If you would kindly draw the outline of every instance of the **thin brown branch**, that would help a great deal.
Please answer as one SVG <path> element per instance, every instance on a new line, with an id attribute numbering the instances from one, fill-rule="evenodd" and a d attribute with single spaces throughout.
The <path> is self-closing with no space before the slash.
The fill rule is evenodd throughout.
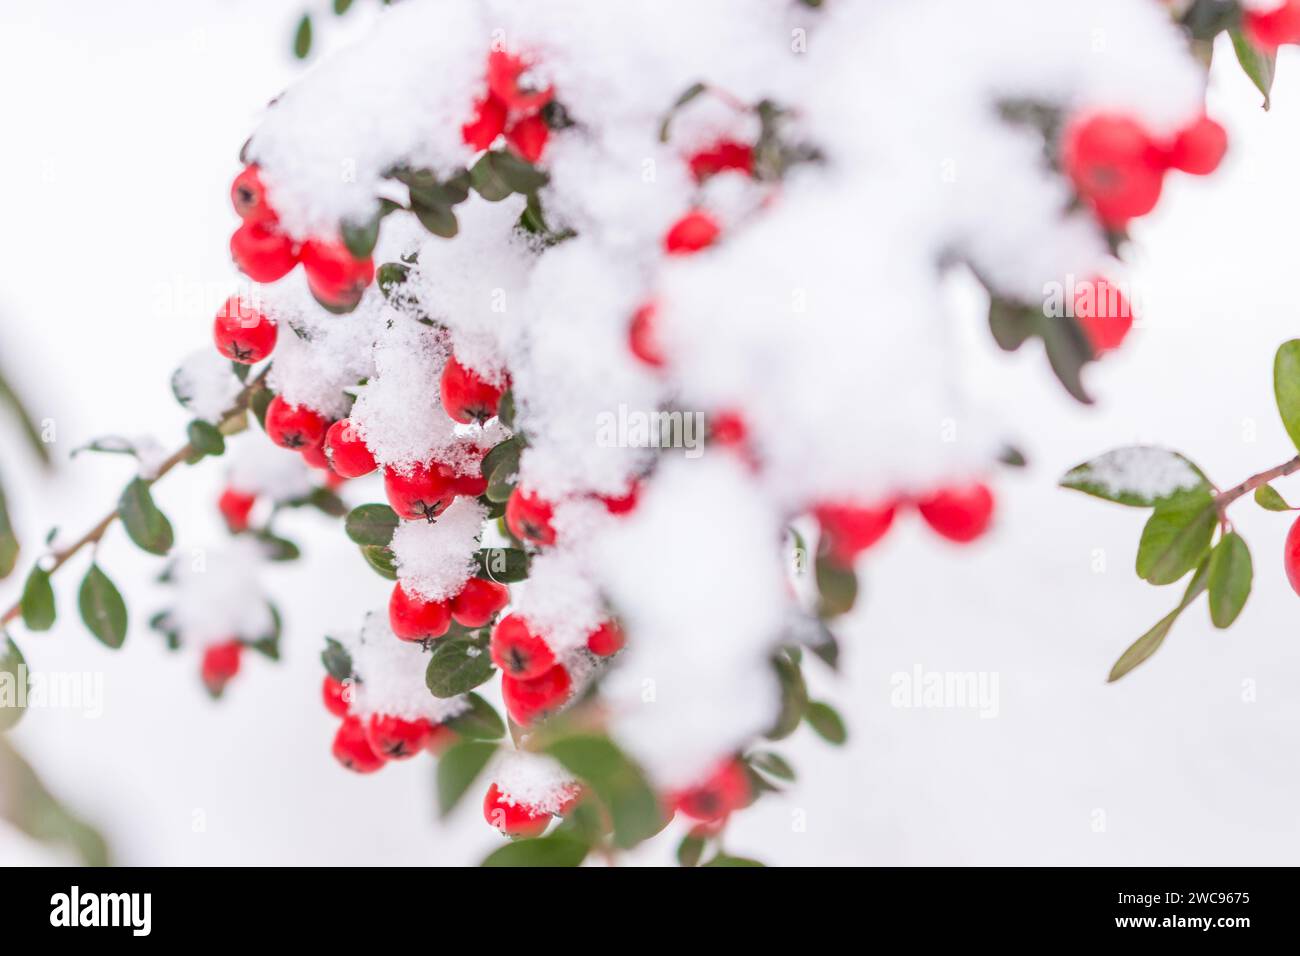
<path id="1" fill-rule="evenodd" d="M 84 534 L 71 544 L 51 552 L 52 562 L 46 570 L 51 576 L 85 547 L 98 543 L 120 515 L 115 508 L 104 516 Z M 230 408 L 220 418 L 217 427 L 223 431 L 247 411 L 251 397 L 262 385 L 270 368 L 269 364 L 245 385 Z M 193 455 L 195 450 L 190 443 L 186 443 L 166 458 L 156 470 L 146 481 L 151 486 Z M 0 616 L 0 628 L 17 619 L 21 614 L 21 601 L 17 601 Z"/>
<path id="2" fill-rule="evenodd" d="M 1239 498 L 1261 486 L 1278 478 L 1287 476 L 1300 470 L 1300 455 L 1297 456 L 1277 466 L 1254 475 L 1237 485 L 1217 495 L 1215 499 L 1216 504 L 1221 513 L 1231 504 Z"/>

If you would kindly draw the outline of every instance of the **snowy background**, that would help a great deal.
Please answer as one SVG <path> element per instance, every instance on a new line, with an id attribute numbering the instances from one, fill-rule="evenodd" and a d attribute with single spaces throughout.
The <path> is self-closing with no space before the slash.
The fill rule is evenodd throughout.
<path id="1" fill-rule="evenodd" d="M 956 550 L 906 520 L 866 561 L 864 602 L 844 629 L 846 667 L 838 678 L 812 668 L 815 695 L 836 702 L 850 723 L 851 744 L 838 752 L 801 730 L 786 747 L 800 783 L 735 818 L 727 848 L 774 863 L 995 864 L 1027 863 L 1162 864 L 1292 863 L 1300 850 L 1300 775 L 1293 756 L 1300 727 L 1300 602 L 1284 581 L 1279 553 L 1289 520 L 1241 502 L 1233 517 L 1255 553 L 1256 590 L 1231 632 L 1213 632 L 1202 605 L 1188 612 L 1152 662 L 1113 687 L 1103 681 L 1118 653 L 1173 605 L 1175 594 L 1140 583 L 1131 572 L 1141 514 L 1056 489 L 1054 480 L 1070 466 L 1114 446 L 1152 440 L 1185 452 L 1223 486 L 1285 459 L 1290 446 L 1272 406 L 1271 361 L 1277 343 L 1300 333 L 1290 229 L 1300 208 L 1293 170 L 1300 132 L 1300 55 L 1284 49 L 1271 114 L 1222 48 L 1210 85 L 1210 112 L 1227 125 L 1233 148 L 1212 178 L 1171 177 L 1158 211 L 1138 224 L 1129 258 L 1147 316 L 1119 355 L 1090 370 L 1099 407 L 1085 410 L 1063 395 L 1036 350 L 1006 357 L 993 347 L 972 290 L 953 287 L 977 392 L 1012 425 L 1032 467 L 1000 478 L 997 531 L 974 549 Z M 235 280 L 225 244 L 235 221 L 226 197 L 238 150 L 267 99 L 302 71 L 286 52 L 300 2 L 8 3 L 0 17 L 0 116 L 10 146 L 0 156 L 7 189 L 0 246 L 0 363 L 55 432 L 56 455 L 102 433 L 179 436 L 187 418 L 168 392 L 169 369 L 208 340 L 212 312 Z M 206 700 L 193 656 L 168 654 L 143 622 L 166 596 L 148 583 L 159 566 L 112 532 L 100 556 L 132 600 L 132 630 L 124 651 L 108 653 L 86 634 L 72 606 L 76 571 L 61 583 L 60 624 L 43 636 L 14 632 L 33 669 L 103 674 L 104 715 L 32 710 L 12 737 L 54 791 L 104 831 L 122 864 L 473 863 L 499 842 L 470 800 L 446 826 L 435 821 L 431 761 L 416 759 L 364 779 L 341 771 L 328 754 L 335 723 L 319 703 L 322 635 L 355 626 L 358 609 L 383 602 L 389 585 L 359 569 L 357 551 L 324 519 L 301 513 L 284 527 L 304 543 L 307 559 L 266 575 L 289 620 L 282 664 L 252 659 L 220 705 Z M 38 474 L 15 429 L 0 423 L 0 465 L 27 553 L 52 525 L 79 530 L 103 513 L 130 472 L 126 459 L 80 456 L 51 478 Z M 922 670 L 997 674 L 997 716 L 970 709 L 910 709 L 891 706 L 892 675 Z M 221 540 L 215 507 L 220 467 L 177 474 L 158 487 L 158 503 L 177 520 L 181 548 Z M 330 48 L 365 28 L 366 3 L 340 21 L 318 16 L 317 43 Z M 0 862 L 49 860 L 51 855 L 0 826 Z M 674 841 L 664 838 L 637 854 L 645 862 L 668 862 Z M 349 501 L 376 500 L 379 489 L 358 484 Z M 0 584 L 0 603 L 10 604 L 21 580 Z"/>

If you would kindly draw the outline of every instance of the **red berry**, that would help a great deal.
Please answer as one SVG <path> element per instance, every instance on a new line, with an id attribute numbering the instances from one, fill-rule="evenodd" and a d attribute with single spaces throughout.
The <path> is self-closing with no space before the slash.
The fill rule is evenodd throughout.
<path id="1" fill-rule="evenodd" d="M 1300 595 L 1300 518 L 1297 518 L 1287 535 L 1284 548 L 1284 568 L 1289 582 L 1296 593 Z"/>
<path id="2" fill-rule="evenodd" d="M 374 751 L 367 738 L 365 728 L 358 717 L 350 716 L 344 719 L 335 736 L 332 747 L 333 756 L 346 768 L 362 774 L 372 773 L 382 768 L 387 761 L 384 756 Z"/>
<path id="3" fill-rule="evenodd" d="M 231 187 L 231 199 L 235 210 L 241 219 L 246 222 L 274 223 L 277 218 L 267 199 L 265 187 L 260 178 L 260 171 L 256 163 L 245 167 L 236 177 Z"/>
<path id="4" fill-rule="evenodd" d="M 709 436 L 713 443 L 723 447 L 740 447 L 746 444 L 748 437 L 748 426 L 743 416 L 739 412 L 727 410 L 716 413 L 711 417 L 709 424 Z"/>
<path id="5" fill-rule="evenodd" d="M 1179 133 L 1167 153 L 1167 160 L 1170 166 L 1194 175 L 1208 175 L 1217 168 L 1226 152 L 1228 143 L 1226 130 L 1215 120 L 1203 115 Z"/>
<path id="6" fill-rule="evenodd" d="M 712 245 L 720 233 L 720 229 L 717 223 L 708 213 L 697 209 L 687 213 L 674 224 L 664 238 L 664 248 L 670 255 L 686 255 L 694 253 Z"/>
<path id="7" fill-rule="evenodd" d="M 453 357 L 447 363 L 442 372 L 440 383 L 440 393 L 443 407 L 451 418 L 462 424 L 485 421 L 497 414 L 503 388 L 489 383 L 477 373 L 463 366 Z"/>
<path id="8" fill-rule="evenodd" d="M 405 759 L 415 755 L 424 749 L 433 732 L 433 724 L 427 719 L 406 720 L 392 715 L 372 714 L 365 726 L 366 738 L 372 750 L 388 759 Z"/>
<path id="9" fill-rule="evenodd" d="M 321 444 L 305 446 L 300 449 L 301 457 L 309 467 L 330 472 L 331 466 L 322 442 Z"/>
<path id="10" fill-rule="evenodd" d="M 551 820 L 550 814 L 533 808 L 521 803 L 507 801 L 494 782 L 487 791 L 483 806 L 485 820 L 504 834 L 513 837 L 538 837 L 545 831 Z"/>
<path id="11" fill-rule="evenodd" d="M 616 497 L 606 496 L 596 496 L 604 505 L 609 513 L 615 515 L 622 515 L 632 512 L 638 503 L 640 490 L 640 483 L 634 480 L 628 490 L 624 495 Z"/>
<path id="12" fill-rule="evenodd" d="M 346 311 L 355 307 L 374 278 L 374 267 L 372 258 L 356 259 L 340 241 L 310 240 L 302 248 L 301 258 L 311 291 L 318 301 L 327 308 Z"/>
<path id="13" fill-rule="evenodd" d="M 625 644 L 625 636 L 618 624 L 611 620 L 605 622 L 595 631 L 590 634 L 587 639 L 588 650 L 599 656 L 610 656 L 622 649 Z"/>
<path id="14" fill-rule="evenodd" d="M 384 469 L 384 484 L 389 503 L 400 517 L 407 520 L 424 519 L 431 523 L 451 504 L 456 495 L 453 479 L 448 477 L 444 468 L 436 463 L 414 465 L 408 474 L 402 474 L 390 467 Z"/>
<path id="15" fill-rule="evenodd" d="M 1151 211 L 1159 200 L 1164 172 L 1164 161 L 1158 148 L 1139 124 L 1126 117 L 1100 114 L 1074 120 L 1064 134 L 1062 153 L 1063 166 L 1083 198 L 1093 205 L 1100 220 L 1109 227 L 1122 229 L 1131 219 Z"/>
<path id="16" fill-rule="evenodd" d="M 645 364 L 657 368 L 663 367 L 666 361 L 662 348 L 658 340 L 655 328 L 656 306 L 653 302 L 642 306 L 634 313 L 629 329 L 629 346 L 632 353 Z"/>
<path id="17" fill-rule="evenodd" d="M 201 665 L 201 678 L 209 693 L 214 697 L 219 697 L 227 684 L 239 671 L 243 648 L 242 642 L 236 640 L 231 640 L 209 646 L 204 652 Z"/>
<path id="18" fill-rule="evenodd" d="M 968 486 L 943 489 L 930 497 L 916 503 L 922 518 L 938 533 L 954 542 L 967 543 L 981 536 L 989 526 L 994 508 L 994 499 L 992 493 L 985 485 L 977 483 Z"/>
<path id="19" fill-rule="evenodd" d="M 232 258 L 239 269 L 256 282 L 268 283 L 276 281 L 291 271 L 298 260 L 298 250 L 290 237 L 280 231 L 272 224 L 260 222 L 246 222 L 233 233 L 230 242 Z"/>
<path id="20" fill-rule="evenodd" d="M 478 577 L 471 577 L 451 602 L 451 616 L 458 623 L 467 628 L 477 628 L 486 625 L 509 601 L 509 590 L 505 585 Z"/>
<path id="21" fill-rule="evenodd" d="M 502 100 L 490 94 L 475 102 L 473 119 L 462 126 L 462 137 L 464 142 L 476 151 L 486 150 L 504 130 L 507 116 L 507 110 Z"/>
<path id="22" fill-rule="evenodd" d="M 692 155 L 688 161 L 693 176 L 697 182 L 701 182 L 723 171 L 736 170 L 752 176 L 753 166 L 753 148 L 747 144 L 729 140 L 722 140 Z"/>
<path id="23" fill-rule="evenodd" d="M 880 540 L 890 528 L 896 513 L 896 503 L 888 502 L 874 508 L 841 504 L 826 504 L 816 507 L 813 512 L 821 527 L 823 538 L 823 548 L 834 562 L 843 566 L 851 565 L 859 555 Z"/>
<path id="24" fill-rule="evenodd" d="M 477 497 L 485 493 L 488 482 L 482 475 L 475 475 L 456 475 L 450 479 L 453 492 L 457 495 L 472 497 Z"/>
<path id="25" fill-rule="evenodd" d="M 348 714 L 351 692 L 349 687 L 344 683 L 327 674 L 323 680 L 322 689 L 322 696 L 327 710 L 333 715 L 344 719 Z"/>
<path id="26" fill-rule="evenodd" d="M 249 527 L 249 515 L 256 502 L 256 496 L 239 491 L 233 488 L 226 488 L 218 500 L 218 508 L 226 522 L 229 530 L 236 533 L 244 531 Z"/>
<path id="27" fill-rule="evenodd" d="M 510 110 L 520 113 L 532 113 L 538 111 L 554 98 L 553 88 L 549 87 L 539 90 L 531 87 L 523 76 L 533 63 L 518 55 L 494 49 L 489 55 L 488 61 L 487 80 L 490 91 Z"/>
<path id="28" fill-rule="evenodd" d="M 1300 43 L 1300 0 L 1286 0 L 1282 4 L 1274 9 L 1266 11 L 1247 9 L 1243 11 L 1243 25 L 1248 36 L 1254 45 L 1269 53 L 1273 53 L 1280 45 Z"/>
<path id="29" fill-rule="evenodd" d="M 553 515 L 553 505 L 534 494 L 524 492 L 520 487 L 516 487 L 512 492 L 507 502 L 505 513 L 506 523 L 511 532 L 521 540 L 548 547 L 555 542 L 556 535 L 551 523 Z"/>
<path id="30" fill-rule="evenodd" d="M 504 675 L 523 681 L 539 678 L 555 665 L 555 655 L 543 638 L 533 632 L 519 615 L 511 614 L 500 620 L 493 630 L 490 645 L 492 660 L 502 671 Z"/>
<path id="31" fill-rule="evenodd" d="M 325 418 L 306 406 L 291 405 L 277 394 L 268 404 L 265 416 L 265 431 L 273 443 L 284 448 L 297 450 L 320 445 L 323 440 L 328 424 Z"/>
<path id="32" fill-rule="evenodd" d="M 277 338 L 277 326 L 260 311 L 247 303 L 240 296 L 236 295 L 228 298 L 217 314 L 214 323 L 214 340 L 219 351 L 229 359 L 244 364 L 253 364 L 267 357 L 273 351 Z"/>
<path id="33" fill-rule="evenodd" d="M 506 141 L 521 158 L 530 163 L 537 163 L 541 157 L 549 138 L 549 127 L 541 115 L 537 113 L 524 118 L 513 124 L 506 132 Z"/>
<path id="34" fill-rule="evenodd" d="M 1119 347 L 1133 324 L 1132 310 L 1126 298 L 1119 289 L 1099 276 L 1077 286 L 1073 307 L 1074 315 L 1092 347 L 1096 356 Z"/>
<path id="35" fill-rule="evenodd" d="M 345 478 L 359 478 L 376 470 L 377 464 L 373 456 L 358 433 L 350 419 L 342 419 L 333 423 L 326 432 L 324 447 L 334 472 Z"/>
<path id="36" fill-rule="evenodd" d="M 451 619 L 450 607 L 447 602 L 426 601 L 407 592 L 400 583 L 394 586 L 389 603 L 389 616 L 390 626 L 396 636 L 405 641 L 418 642 L 439 638 L 448 631 Z"/>
<path id="37" fill-rule="evenodd" d="M 674 794 L 671 801 L 676 810 L 693 819 L 703 822 L 709 822 L 724 819 L 733 811 L 747 805 L 751 798 L 751 786 L 743 764 L 739 760 L 731 759 L 721 766 L 703 784 Z"/>
<path id="38" fill-rule="evenodd" d="M 566 701 L 571 690 L 571 677 L 562 664 L 556 664 L 540 676 L 527 681 L 502 674 L 502 693 L 507 710 L 513 720 L 521 726 L 527 726 L 558 711 Z"/>

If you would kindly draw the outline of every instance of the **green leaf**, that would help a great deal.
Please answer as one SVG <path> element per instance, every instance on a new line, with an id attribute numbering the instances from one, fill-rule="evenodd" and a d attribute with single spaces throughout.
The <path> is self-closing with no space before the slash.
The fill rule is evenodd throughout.
<path id="1" fill-rule="evenodd" d="M 845 743 L 847 739 L 847 731 L 842 719 L 836 710 L 826 703 L 813 701 L 809 703 L 805 712 L 805 720 L 816 733 L 828 742 L 837 745 Z"/>
<path id="2" fill-rule="evenodd" d="M 538 838 L 518 840 L 501 847 L 486 858 L 481 865 L 485 867 L 578 867 L 589 852 L 588 844 L 567 834 L 554 834 Z"/>
<path id="3" fill-rule="evenodd" d="M 347 12 L 351 8 L 353 0 L 333 0 L 332 8 L 334 13 L 341 16 Z"/>
<path id="4" fill-rule="evenodd" d="M 20 601 L 22 618 L 26 627 L 32 631 L 46 631 L 52 627 L 56 618 L 55 600 L 49 574 L 39 567 L 34 567 L 26 580 Z"/>
<path id="5" fill-rule="evenodd" d="M 1204 562 L 1199 567 L 1189 584 L 1179 605 L 1134 642 L 1121 656 L 1112 667 L 1107 679 L 1108 683 L 1118 680 L 1146 660 L 1158 650 L 1177 618 L 1188 605 L 1206 589 L 1208 578 L 1208 562 Z"/>
<path id="6" fill-rule="evenodd" d="M 1253 575 L 1252 559 L 1246 542 L 1234 531 L 1224 535 L 1211 553 L 1208 566 L 1208 580 L 1209 602 L 1212 622 L 1219 629 L 1230 627 L 1240 613 L 1250 593 Z"/>
<path id="7" fill-rule="evenodd" d="M 304 59 L 310 54 L 312 43 L 312 22 L 309 14 L 304 14 L 299 22 L 295 32 L 293 47 L 294 56 L 299 59 Z"/>
<path id="8" fill-rule="evenodd" d="M 4 642 L 0 646 L 0 732 L 7 731 L 20 721 L 26 710 L 26 689 L 29 683 L 29 679 L 24 658 L 19 648 L 8 635 L 0 632 Z"/>
<path id="9" fill-rule="evenodd" d="M 366 504 L 353 509 L 345 518 L 345 532 L 350 539 L 359 545 L 384 547 L 388 546 L 399 523 L 399 518 L 390 506 L 382 504 Z"/>
<path id="10" fill-rule="evenodd" d="M 353 678 L 353 667 L 350 655 L 340 642 L 332 638 L 326 637 L 326 647 L 321 656 L 322 661 L 327 671 L 336 681 L 343 682 Z"/>
<path id="11" fill-rule="evenodd" d="M 78 605 L 82 619 L 93 635 L 109 648 L 116 649 L 121 647 L 126 637 L 128 622 L 127 608 L 121 594 L 113 583 L 97 564 L 92 563 L 81 583 L 78 596 Z"/>
<path id="12" fill-rule="evenodd" d="M 174 543 L 174 536 L 171 524 L 163 513 L 156 506 L 151 495 L 149 483 L 140 478 L 135 478 L 126 486 L 119 501 L 118 512 L 129 537 L 141 549 L 157 555 L 166 555 Z"/>
<path id="13" fill-rule="evenodd" d="M 1004 351 L 1014 352 L 1037 333 L 1038 325 L 1042 318 L 1042 308 L 1028 306 L 1022 303 L 991 295 L 988 316 L 990 330 L 997 345 Z"/>
<path id="14" fill-rule="evenodd" d="M 519 461 L 522 450 L 522 443 L 513 438 L 494 447 L 485 457 L 482 463 L 482 467 L 488 480 L 488 485 L 485 494 L 489 501 L 500 503 L 507 501 L 512 493 L 518 476 Z"/>
<path id="15" fill-rule="evenodd" d="M 383 217 L 382 210 L 377 210 L 369 219 L 359 224 L 347 221 L 342 222 L 340 226 L 340 234 L 344 245 L 354 258 L 361 260 L 367 259 L 372 255 L 378 240 L 381 221 Z"/>
<path id="16" fill-rule="evenodd" d="M 775 778 L 792 782 L 795 778 L 795 772 L 788 762 L 778 754 L 770 751 L 761 751 L 750 756 L 749 763 L 754 767 Z"/>
<path id="17" fill-rule="evenodd" d="M 274 393 L 265 388 L 261 388 L 251 394 L 249 398 L 249 408 L 262 429 L 265 430 L 265 419 L 268 406 L 274 397 Z"/>
<path id="18" fill-rule="evenodd" d="M 781 709 L 775 726 L 764 735 L 769 739 L 779 740 L 792 734 L 803 719 L 808 702 L 808 693 L 799 664 L 787 654 L 779 653 L 771 659 L 781 686 Z"/>
<path id="19" fill-rule="evenodd" d="M 283 620 L 278 608 L 273 602 L 267 600 L 266 604 L 271 621 L 271 628 L 267 633 L 249 642 L 247 646 L 273 661 L 278 661 L 280 657 L 280 643 L 283 632 Z"/>
<path id="20" fill-rule="evenodd" d="M 297 560 L 301 555 L 301 550 L 297 544 L 266 529 L 259 529 L 252 534 L 262 547 L 263 553 L 267 560 L 275 562 L 284 562 Z"/>
<path id="21" fill-rule="evenodd" d="M 1280 494 L 1271 485 L 1265 484 L 1255 489 L 1254 499 L 1258 505 L 1266 510 L 1277 512 L 1285 512 L 1293 509 Z"/>
<path id="22" fill-rule="evenodd" d="M 498 747 L 496 743 L 479 740 L 464 740 L 454 744 L 439 758 L 436 773 L 436 786 L 440 817 L 444 818 L 449 815 L 492 758 Z"/>
<path id="23" fill-rule="evenodd" d="M 206 421 L 195 419 L 187 426 L 187 436 L 191 445 L 195 451 L 207 456 L 221 456 L 225 450 L 225 441 L 223 435 L 217 427 Z"/>
<path id="24" fill-rule="evenodd" d="M 500 151 L 486 155 L 493 156 L 493 168 L 499 177 L 515 192 L 523 194 L 533 193 L 548 183 L 549 179 L 546 173 L 509 151 Z"/>
<path id="25" fill-rule="evenodd" d="M 706 841 L 693 831 L 681 839 L 676 851 L 676 858 L 681 867 L 694 867 L 698 866 L 706 846 Z"/>
<path id="26" fill-rule="evenodd" d="M 483 199 L 490 202 L 498 202 L 508 197 L 514 191 L 497 170 L 493 158 L 494 154 L 489 152 L 483 155 L 470 170 L 471 184 Z"/>
<path id="27" fill-rule="evenodd" d="M 496 710 L 484 699 L 476 693 L 471 693 L 466 697 L 471 708 L 446 721 L 444 725 L 465 739 L 494 740 L 502 738 L 506 731 L 504 722 Z"/>
<path id="28" fill-rule="evenodd" d="M 1275 74 L 1276 59 L 1274 54 L 1267 53 L 1254 46 L 1240 29 L 1233 29 L 1229 31 L 1236 58 L 1246 75 L 1264 96 L 1263 109 L 1268 110 L 1271 104 L 1271 91 Z"/>
<path id="29" fill-rule="evenodd" d="M 468 692 L 490 679 L 495 671 L 495 667 L 486 648 L 478 642 L 464 638 L 443 638 L 437 642 L 426 669 L 426 685 L 434 696 L 443 699 L 454 697 Z"/>
<path id="30" fill-rule="evenodd" d="M 69 846 L 87 866 L 106 866 L 109 861 L 107 847 L 102 837 L 91 827 L 73 815 L 50 794 L 30 766 L 13 748 L 6 737 L 0 736 L 0 817 L 9 821 L 17 830 L 38 841 Z"/>
<path id="31" fill-rule="evenodd" d="M 409 267 L 396 261 L 382 264 L 377 271 L 376 280 L 385 299 L 391 299 L 394 291 L 406 281 L 410 272 Z"/>
<path id="32" fill-rule="evenodd" d="M 1218 520 L 1218 511 L 1213 494 L 1203 487 L 1181 493 L 1158 503 L 1143 529 L 1137 555 L 1136 568 L 1138 576 L 1153 584 L 1162 585 L 1175 582 L 1198 565 L 1209 550 L 1214 530 Z"/>
<path id="33" fill-rule="evenodd" d="M 659 138 L 661 143 L 667 143 L 670 138 L 670 130 L 672 121 L 678 110 L 706 91 L 708 87 L 702 82 L 696 82 L 691 85 L 678 96 L 662 120 L 659 129 Z"/>
<path id="34" fill-rule="evenodd" d="M 20 545 L 13 528 L 8 511 L 4 489 L 0 485 L 0 580 L 6 578 L 15 568 L 20 549 Z"/>
<path id="35" fill-rule="evenodd" d="M 397 575 L 395 561 L 395 556 L 391 549 L 385 546 L 362 546 L 360 550 L 363 556 L 371 568 L 382 577 L 388 580 L 396 581 Z"/>
<path id="36" fill-rule="evenodd" d="M 753 859 L 722 854 L 719 854 L 703 865 L 706 867 L 765 867 L 765 864 Z"/>
<path id="37" fill-rule="evenodd" d="M 504 584 L 516 583 L 527 579 L 529 571 L 529 558 L 527 552 L 516 548 L 485 548 L 475 551 L 473 557 L 478 568 L 476 576 Z"/>
<path id="38" fill-rule="evenodd" d="M 567 833 L 558 833 L 552 835 L 529 839 L 516 840 L 506 844 L 489 855 L 480 865 L 486 867 L 570 868 L 579 866 L 591 848 L 587 843 Z"/>
<path id="39" fill-rule="evenodd" d="M 41 431 L 35 419 L 17 393 L 8 382 L 3 374 L 0 374 L 0 406 L 6 406 L 17 420 L 30 447 L 38 457 L 42 465 L 48 466 L 52 461 L 48 445 L 43 439 Z"/>
<path id="40" fill-rule="evenodd" d="M 443 238 L 454 238 L 458 232 L 458 221 L 454 211 L 450 207 L 443 205 L 426 205 L 415 201 L 413 195 L 411 209 L 421 223 L 430 233 Z"/>
<path id="41" fill-rule="evenodd" d="M 1061 487 L 1082 492 L 1108 501 L 1133 507 L 1153 507 L 1181 493 L 1209 487 L 1209 483 L 1200 468 L 1179 453 L 1152 446 L 1129 446 L 1113 450 L 1073 468 L 1058 481 Z"/>
<path id="42" fill-rule="evenodd" d="M 1044 315 L 1038 325 L 1039 333 L 1043 340 L 1050 367 L 1058 380 L 1070 395 L 1082 404 L 1092 404 L 1093 400 L 1084 387 L 1082 381 L 1082 368 L 1094 358 L 1092 347 L 1076 321 L 1065 317 L 1050 318 Z"/>
<path id="43" fill-rule="evenodd" d="M 1277 406 L 1285 428 L 1295 446 L 1300 450 L 1300 339 L 1293 339 L 1282 344 L 1277 350 L 1274 366 L 1274 387 Z"/>
<path id="44" fill-rule="evenodd" d="M 665 821 L 659 801 L 640 769 L 625 756 L 607 737 L 591 734 L 575 734 L 552 741 L 545 749 L 574 775 L 589 785 L 596 795 L 609 810 L 613 824 L 613 837 L 615 845 L 621 848 L 629 848 L 659 832 Z"/>
<path id="45" fill-rule="evenodd" d="M 852 567 L 846 567 L 835 562 L 826 555 L 818 554 L 815 563 L 815 576 L 820 596 L 818 611 L 823 618 L 839 616 L 851 610 L 857 598 L 858 588 L 856 574 Z"/>

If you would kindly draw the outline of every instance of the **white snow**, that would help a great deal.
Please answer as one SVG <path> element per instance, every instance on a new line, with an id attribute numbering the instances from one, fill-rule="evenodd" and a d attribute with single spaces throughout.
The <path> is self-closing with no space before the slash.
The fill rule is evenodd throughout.
<path id="1" fill-rule="evenodd" d="M 173 586 L 168 596 L 168 618 L 180 635 L 183 645 L 200 648 L 236 639 L 255 640 L 268 635 L 274 623 L 259 580 L 266 563 L 259 544 L 251 539 L 236 538 L 219 548 L 197 548 L 178 554 L 170 565 Z"/>
<path id="2" fill-rule="evenodd" d="M 407 592 L 428 601 L 446 601 L 456 596 L 473 573 L 472 553 L 477 549 L 487 511 L 475 498 L 458 497 L 435 522 L 418 521 L 401 523 L 394 534 L 391 546 L 396 558 L 399 581 Z"/>
<path id="3" fill-rule="evenodd" d="M 509 805 L 522 805 L 539 812 L 556 813 L 577 790 L 577 782 L 558 762 L 547 756 L 524 751 L 500 750 L 495 758 L 489 772 L 501 795 L 502 801 Z"/>
<path id="4" fill-rule="evenodd" d="M 1127 494 L 1150 500 L 1163 498 L 1182 490 L 1192 488 L 1204 482 L 1204 478 L 1181 456 L 1165 449 L 1147 446 L 1134 446 L 1110 451 L 1069 472 L 1062 480 L 1067 482 L 1096 484 L 1114 495 Z"/>
<path id="5" fill-rule="evenodd" d="M 174 391 L 185 407 L 195 417 L 216 425 L 225 412 L 229 411 L 244 386 L 234 373 L 230 362 L 209 346 L 190 354 L 175 371 L 172 382 Z"/>
<path id="6" fill-rule="evenodd" d="M 389 629 L 387 611 L 383 609 L 368 614 L 360 631 L 336 636 L 352 657 L 353 671 L 358 680 L 349 713 L 362 717 L 377 713 L 411 720 L 422 717 L 434 722 L 442 722 L 463 712 L 469 707 L 464 697 L 440 699 L 431 695 L 424 681 L 429 655 L 419 644 L 402 641 Z"/>

